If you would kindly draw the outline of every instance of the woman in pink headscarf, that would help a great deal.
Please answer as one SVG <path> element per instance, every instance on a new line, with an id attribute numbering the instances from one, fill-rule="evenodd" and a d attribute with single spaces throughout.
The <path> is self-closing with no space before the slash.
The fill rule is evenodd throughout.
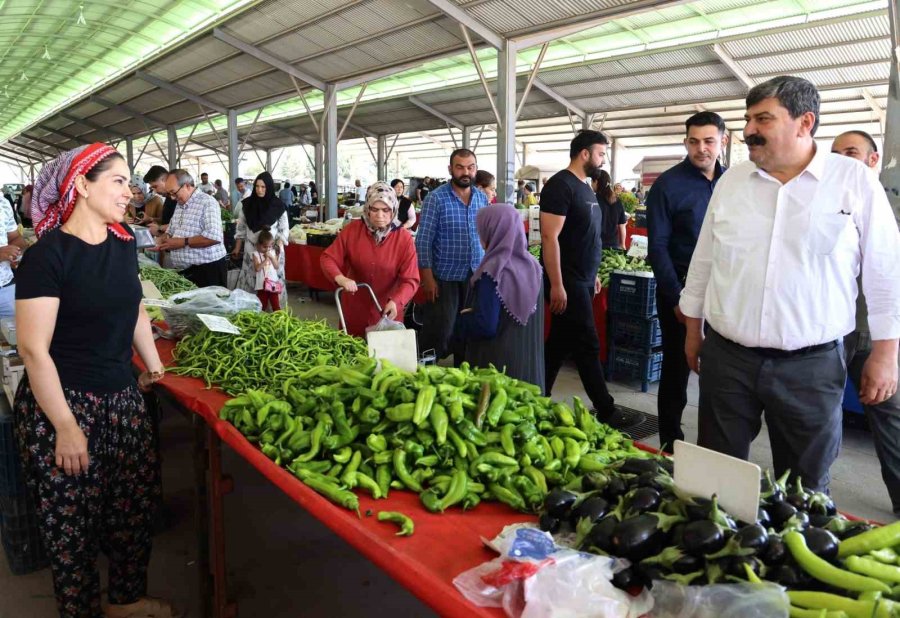
<path id="1" fill-rule="evenodd" d="M 50 558 L 58 609 L 61 617 L 105 617 L 172 616 L 170 605 L 145 597 L 152 536 L 152 520 L 160 495 L 159 472 L 151 421 L 140 391 L 163 377 L 163 367 L 156 350 L 148 317 L 142 306 L 135 243 L 130 228 L 122 222 L 131 197 L 128 166 L 118 152 L 104 144 L 91 144 L 66 153 L 44 166 L 33 190 L 31 214 L 39 240 L 24 256 L 18 269 L 16 294 L 18 347 L 27 371 L 16 393 L 14 409 L 17 439 L 21 450 L 25 479 L 37 507 L 41 533 Z M 96 563 L 98 549 L 109 557 L 108 607 L 101 608 L 100 579 Z M 135 379 L 130 368 L 133 348 L 149 369 Z"/>

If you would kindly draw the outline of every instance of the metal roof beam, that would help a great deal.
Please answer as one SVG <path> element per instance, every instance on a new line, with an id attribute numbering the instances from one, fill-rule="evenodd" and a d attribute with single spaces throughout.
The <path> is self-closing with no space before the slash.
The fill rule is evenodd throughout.
<path id="1" fill-rule="evenodd" d="M 25 133 L 21 133 L 18 137 L 44 145 L 56 149 L 59 153 L 66 149 L 61 146 L 50 141 L 35 137 L 29 134 Z"/>
<path id="2" fill-rule="evenodd" d="M 58 135 L 76 143 L 80 145 L 87 145 L 91 143 L 85 140 L 80 137 L 72 135 L 68 133 L 58 129 L 51 129 L 46 126 L 47 125 L 41 124 L 40 124 L 34 126 L 44 131 Z"/>
<path id="3" fill-rule="evenodd" d="M 118 111 L 129 116 L 142 120 L 146 124 L 157 125 L 160 129 L 164 129 L 168 126 L 164 121 L 150 114 L 143 114 L 127 104 L 121 103 L 114 103 L 99 95 L 91 95 L 89 100 L 99 104 L 108 109 Z"/>
<path id="4" fill-rule="evenodd" d="M 726 68 L 741 82 L 749 89 L 754 87 L 756 84 L 755 80 L 747 73 L 727 51 L 721 44 L 717 43 L 712 45 L 712 50 Z"/>
<path id="5" fill-rule="evenodd" d="M 503 37 L 489 28 L 479 21 L 475 19 L 464 9 L 449 0 L 425 0 L 446 15 L 460 24 L 479 35 L 483 40 L 497 49 L 501 49 L 503 45 Z"/>
<path id="6" fill-rule="evenodd" d="M 0 146 L 0 152 L 10 153 L 10 155 L 15 155 L 20 157 L 30 165 L 37 163 L 44 163 L 47 159 L 40 159 L 31 155 L 14 150 L 7 145 L 10 145 L 20 147 L 22 146 L 8 141 L 6 146 Z"/>
<path id="7" fill-rule="evenodd" d="M 121 139 L 128 139 L 125 135 L 119 132 L 89 120 L 80 118 L 66 112 L 60 112 L 59 115 L 60 116 L 75 123 L 80 124 L 101 132 L 108 136 L 112 136 Z"/>
<path id="8" fill-rule="evenodd" d="M 409 102 L 426 112 L 450 125 L 451 125 L 461 130 L 465 127 L 463 124 L 454 118 L 436 109 L 425 103 L 415 96 L 408 97 Z"/>
<path id="9" fill-rule="evenodd" d="M 53 158 L 55 155 L 29 145 L 17 143 L 11 140 L 16 138 L 11 138 L 7 143 L 7 144 L 30 151 L 39 155 L 42 161 L 45 158 Z M 65 149 L 60 148 L 60 152 Z M 26 155 L 28 156 L 35 157 L 32 155 Z M 15 136 L 20 138 L 23 136 Z"/>
<path id="10" fill-rule="evenodd" d="M 227 109 L 223 106 L 212 101 L 201 95 L 183 87 L 161 79 L 144 71 L 139 70 L 134 73 L 136 77 L 153 85 L 161 89 L 166 90 L 181 97 L 214 110 L 222 114 L 227 114 Z"/>
<path id="11" fill-rule="evenodd" d="M 864 88 L 860 90 L 861 97 L 862 96 L 871 108 L 873 112 L 877 115 L 881 125 L 884 126 L 886 122 L 886 111 L 881 107 L 876 99 L 867 89 Z"/>
<path id="12" fill-rule="evenodd" d="M 14 162 L 19 165 L 25 165 L 30 166 L 35 165 L 35 162 L 25 160 L 21 160 L 5 152 L 0 151 L 0 158 L 10 161 Z"/>
<path id="13" fill-rule="evenodd" d="M 557 93 L 554 89 L 543 82 L 539 79 L 535 79 L 533 85 L 536 88 L 554 100 L 568 109 L 573 113 L 581 118 L 585 118 L 587 114 L 585 110 L 573 103 L 568 99 Z"/>
<path id="14" fill-rule="evenodd" d="M 322 79 L 296 68 L 283 59 L 263 50 L 228 33 L 219 28 L 215 28 L 212 33 L 215 38 L 259 60 L 320 90 L 324 91 L 325 83 Z"/>

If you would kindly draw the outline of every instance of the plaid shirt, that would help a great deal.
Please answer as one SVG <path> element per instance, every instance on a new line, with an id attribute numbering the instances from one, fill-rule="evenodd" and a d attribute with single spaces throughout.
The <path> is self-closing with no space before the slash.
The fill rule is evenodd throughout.
<path id="1" fill-rule="evenodd" d="M 416 237 L 416 246 L 419 268 L 431 268 L 436 279 L 447 281 L 465 281 L 478 266 L 483 258 L 484 252 L 481 246 L 476 227 L 476 215 L 481 208 L 488 206 L 487 195 L 473 186 L 469 205 L 463 204 L 449 182 L 429 193 L 425 200 L 420 217 L 420 222 Z"/>
<path id="2" fill-rule="evenodd" d="M 18 225 L 15 220 L 12 207 L 8 201 L 0 194 L 0 247 L 8 245 L 8 233 L 14 232 L 18 232 Z M 12 281 L 14 277 L 10 261 L 0 261 L 0 286 L 4 286 Z"/>
<path id="3" fill-rule="evenodd" d="M 192 266 L 205 264 L 224 258 L 226 254 L 223 242 L 223 233 L 219 203 L 211 196 L 196 188 L 186 203 L 178 205 L 169 224 L 168 232 L 171 237 L 185 238 L 200 236 L 219 242 L 217 244 L 202 248 L 180 248 L 169 251 L 169 263 L 172 268 L 182 270 Z"/>

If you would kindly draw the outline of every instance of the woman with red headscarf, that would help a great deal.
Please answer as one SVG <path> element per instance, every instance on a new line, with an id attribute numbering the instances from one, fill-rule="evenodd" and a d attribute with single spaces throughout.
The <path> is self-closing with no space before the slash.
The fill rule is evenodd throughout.
<path id="1" fill-rule="evenodd" d="M 16 431 L 27 485 L 35 499 L 42 537 L 50 557 L 58 609 L 61 617 L 171 616 L 169 604 L 145 597 L 152 536 L 152 520 L 160 495 L 158 459 L 154 446 L 152 423 L 140 391 L 163 377 L 163 367 L 156 350 L 148 317 L 142 305 L 135 244 L 130 228 L 122 223 L 130 198 L 128 166 L 118 152 L 104 144 L 91 144 L 63 154 L 44 166 L 34 186 L 31 212 L 39 240 L 23 257 L 17 273 L 16 295 L 18 347 L 27 371 L 17 391 L 14 408 Z M 98 549 L 109 557 L 108 606 L 102 609 L 100 579 L 96 563 Z M 135 382 L 131 369 L 132 346 L 148 368 Z"/>

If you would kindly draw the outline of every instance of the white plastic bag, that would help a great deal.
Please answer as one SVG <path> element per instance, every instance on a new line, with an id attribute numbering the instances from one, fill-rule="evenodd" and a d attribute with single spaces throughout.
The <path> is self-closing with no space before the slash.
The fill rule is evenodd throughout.
<path id="1" fill-rule="evenodd" d="M 773 583 L 749 584 L 719 584 L 700 586 L 686 586 L 667 581 L 658 580 L 653 582 L 651 594 L 654 600 L 652 618 L 789 618 L 789 600 L 783 588 Z"/>
<path id="2" fill-rule="evenodd" d="M 260 302 L 256 295 L 240 289 L 230 290 L 220 286 L 210 286 L 173 295 L 168 300 L 174 304 L 169 307 L 163 307 L 163 315 L 173 335 L 179 336 L 198 331 L 203 324 L 195 316 L 199 313 L 217 315 L 225 317 L 229 317 L 241 311 L 261 311 L 262 307 Z"/>
<path id="3" fill-rule="evenodd" d="M 501 607 L 510 618 L 636 618 L 652 609 L 652 599 L 646 591 L 634 598 L 611 585 L 612 575 L 626 566 L 627 562 L 612 558 L 579 552 L 556 545 L 549 534 L 526 524 L 507 527 L 488 545 L 500 552 L 501 556 L 461 574 L 453 582 L 463 595 L 476 606 Z"/>
<path id="4" fill-rule="evenodd" d="M 373 332 L 386 331 L 407 330 L 404 324 L 390 319 L 383 315 L 382 318 L 375 324 L 366 328 L 365 333 Z"/>

